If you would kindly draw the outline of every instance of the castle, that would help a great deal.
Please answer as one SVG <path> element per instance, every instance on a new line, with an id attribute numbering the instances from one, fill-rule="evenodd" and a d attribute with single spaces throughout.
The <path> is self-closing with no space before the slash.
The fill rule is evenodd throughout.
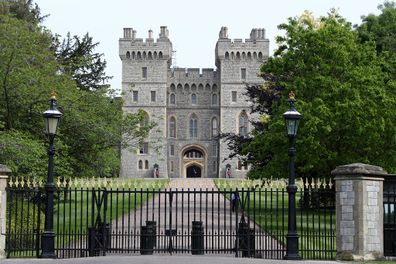
<path id="1" fill-rule="evenodd" d="M 219 178 L 230 177 L 241 178 L 246 176 L 249 167 L 236 158 L 224 160 L 230 153 L 227 143 L 216 137 L 220 133 L 232 132 L 246 135 L 250 132 L 249 120 L 256 117 L 249 115 L 250 103 L 244 93 L 247 84 L 260 84 L 263 80 L 258 76 L 259 68 L 269 55 L 269 40 L 265 38 L 265 29 L 252 29 L 249 39 L 229 39 L 226 26 L 221 28 L 215 50 L 215 62 L 217 69 L 180 68 L 172 67 L 172 46 L 167 27 L 161 26 L 158 40 L 153 39 L 153 31 L 149 29 L 148 36 L 145 40 L 136 37 L 136 31 L 131 28 L 124 28 L 124 35 L 119 40 L 119 53 L 122 63 L 122 87 L 124 104 L 122 110 L 126 113 L 135 113 L 140 109 L 145 111 L 146 119 L 157 124 L 145 142 L 141 143 L 137 150 L 123 149 L 121 155 L 121 177 L 145 178 L 156 177 L 166 178 L 187 177 Z"/>

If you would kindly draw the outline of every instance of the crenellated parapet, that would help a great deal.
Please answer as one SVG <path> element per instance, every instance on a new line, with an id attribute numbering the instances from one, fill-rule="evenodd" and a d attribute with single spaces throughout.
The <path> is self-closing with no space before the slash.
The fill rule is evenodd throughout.
<path id="1" fill-rule="evenodd" d="M 132 28 L 123 28 L 123 38 L 119 38 L 119 55 L 122 61 L 123 60 L 170 60 L 172 56 L 172 44 L 168 37 L 169 36 L 169 32 L 166 26 L 161 26 L 159 36 L 156 40 L 153 37 L 153 31 L 150 29 L 148 32 L 148 37 L 145 39 L 137 37 L 137 31 Z"/>
<path id="2" fill-rule="evenodd" d="M 261 62 L 267 59 L 269 55 L 269 40 L 265 38 L 265 29 L 261 28 L 255 28 L 251 30 L 250 37 L 246 39 L 228 39 L 228 27 L 222 27 L 219 33 L 219 37 L 218 41 L 216 45 L 216 64 L 218 67 L 219 60 L 256 60 Z"/>

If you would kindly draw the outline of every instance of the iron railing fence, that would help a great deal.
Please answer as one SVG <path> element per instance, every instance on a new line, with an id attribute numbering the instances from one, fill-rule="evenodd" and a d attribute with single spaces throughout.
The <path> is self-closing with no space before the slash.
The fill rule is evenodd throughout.
<path id="1" fill-rule="evenodd" d="M 383 190 L 384 190 L 383 195 L 384 224 L 384 255 L 393 257 L 396 256 L 396 175 L 387 175 L 385 178 Z"/>
<path id="2" fill-rule="evenodd" d="M 55 247 L 58 258 L 66 258 L 113 254 L 154 254 L 159 253 L 182 254 L 220 254 L 241 257 L 252 257 L 272 259 L 282 259 L 286 252 L 287 216 L 288 198 L 284 182 L 276 184 L 250 184 L 235 186 L 224 184 L 218 184 L 217 188 L 193 188 L 161 189 L 154 187 L 139 188 L 124 186 L 122 188 L 110 187 L 59 186 L 55 194 L 54 229 L 56 236 Z M 299 234 L 300 255 L 305 259 L 334 259 L 336 251 L 335 226 L 334 188 L 324 185 L 301 185 L 297 194 L 297 230 Z M 40 255 L 40 236 L 43 229 L 44 215 L 43 204 L 45 196 L 43 189 L 17 186 L 7 187 L 8 196 L 6 242 L 7 257 L 32 257 Z M 232 203 L 233 197 L 238 197 L 237 202 Z"/>

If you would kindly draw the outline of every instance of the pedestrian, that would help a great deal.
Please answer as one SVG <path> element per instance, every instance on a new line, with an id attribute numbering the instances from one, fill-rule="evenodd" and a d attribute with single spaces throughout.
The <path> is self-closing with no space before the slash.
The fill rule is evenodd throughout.
<path id="1" fill-rule="evenodd" d="M 237 210 L 238 203 L 240 198 L 238 192 L 235 191 L 231 193 L 231 206 L 232 212 L 235 212 L 236 208 Z"/>

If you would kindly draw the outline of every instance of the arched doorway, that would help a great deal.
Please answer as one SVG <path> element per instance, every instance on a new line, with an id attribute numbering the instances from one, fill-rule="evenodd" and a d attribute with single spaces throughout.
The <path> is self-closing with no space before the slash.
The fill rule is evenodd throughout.
<path id="1" fill-rule="evenodd" d="M 186 173 L 186 177 L 189 178 L 200 178 L 201 176 L 201 168 L 199 166 L 195 165 L 190 165 L 192 166 L 188 166 L 186 170 L 187 170 Z"/>
<path id="2" fill-rule="evenodd" d="M 193 145 L 192 145 L 185 147 L 181 152 L 181 160 L 182 164 L 181 169 L 181 173 L 182 177 L 189 178 L 195 178 L 206 177 L 206 165 L 205 167 L 206 159 L 206 153 L 204 149 L 199 146 Z"/>

